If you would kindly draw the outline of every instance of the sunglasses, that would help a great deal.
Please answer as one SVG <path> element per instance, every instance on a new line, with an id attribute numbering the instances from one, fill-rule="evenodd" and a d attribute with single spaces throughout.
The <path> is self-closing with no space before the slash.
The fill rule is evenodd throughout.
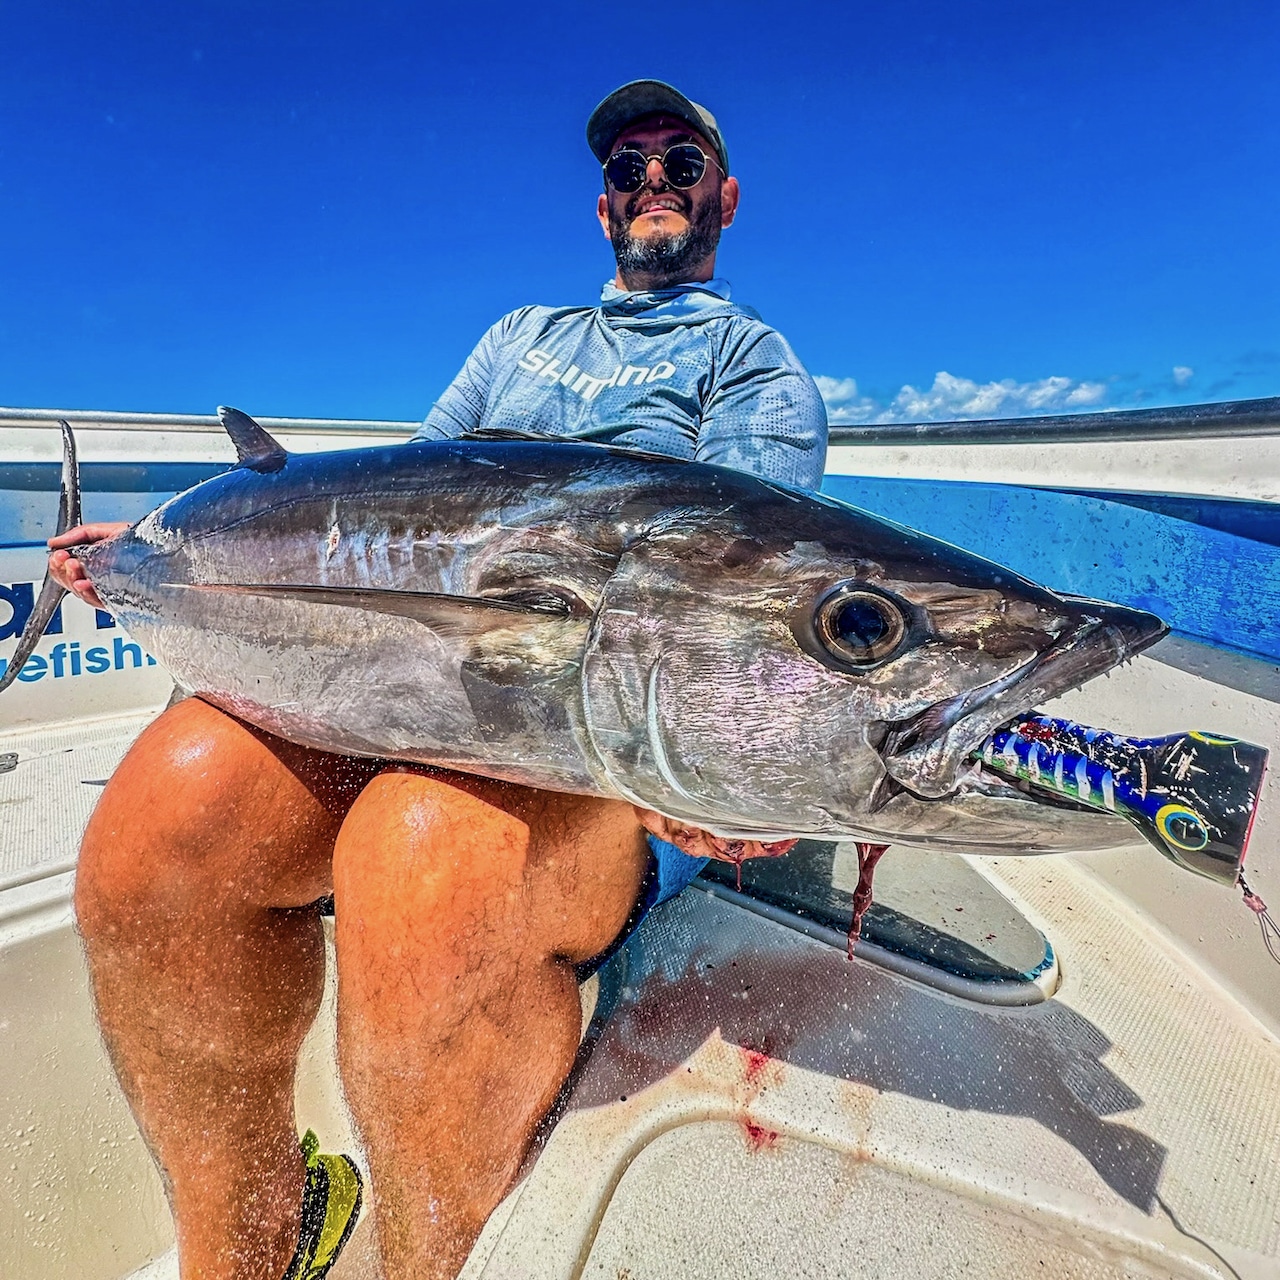
<path id="1" fill-rule="evenodd" d="M 646 156 L 638 150 L 630 148 L 623 149 L 610 156 L 603 166 L 605 181 L 616 191 L 623 194 L 635 193 L 644 185 L 650 160 L 658 159 L 671 186 L 682 190 L 692 188 L 700 182 L 709 163 L 720 169 L 718 162 L 708 156 L 694 143 L 675 144 L 662 155 Z"/>

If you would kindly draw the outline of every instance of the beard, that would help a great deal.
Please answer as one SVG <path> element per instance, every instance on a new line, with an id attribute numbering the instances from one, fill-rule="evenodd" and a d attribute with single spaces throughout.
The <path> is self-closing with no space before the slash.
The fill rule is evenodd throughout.
<path id="1" fill-rule="evenodd" d="M 679 234 L 664 234 L 641 238 L 631 235 L 630 226 L 636 215 L 640 195 L 652 192 L 639 193 L 628 202 L 622 214 L 616 214 L 610 206 L 609 221 L 610 237 L 621 278 L 644 277 L 651 289 L 686 281 L 691 271 L 716 250 L 721 234 L 721 201 L 717 190 L 691 217 L 687 206 L 685 212 L 690 225 Z M 680 193 L 672 193 L 685 200 L 686 206 L 692 204 Z"/>

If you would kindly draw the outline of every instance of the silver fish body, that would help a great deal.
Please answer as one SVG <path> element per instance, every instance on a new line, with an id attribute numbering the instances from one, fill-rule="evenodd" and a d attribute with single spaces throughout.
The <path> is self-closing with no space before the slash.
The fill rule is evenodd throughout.
<path id="1" fill-rule="evenodd" d="M 1130 846 L 1135 835 L 1124 820 L 1034 798 L 967 759 L 992 731 L 1019 713 L 1118 664 L 1165 632 L 1158 619 L 1137 611 L 1053 593 L 964 551 L 835 501 L 720 468 L 569 442 L 462 440 L 301 455 L 270 454 L 178 495 L 124 533 L 81 554 L 100 596 L 185 688 L 268 732 L 326 751 L 427 762 L 540 787 L 621 798 L 728 837 L 774 840 L 797 835 L 893 841 L 976 852 L 1027 853 Z"/>

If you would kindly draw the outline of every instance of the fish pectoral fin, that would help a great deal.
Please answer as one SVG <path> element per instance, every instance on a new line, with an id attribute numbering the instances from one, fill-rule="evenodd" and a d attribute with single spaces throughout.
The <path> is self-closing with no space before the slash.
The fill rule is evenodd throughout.
<path id="1" fill-rule="evenodd" d="M 665 463 L 683 463 L 685 459 L 657 452 L 629 443 L 617 443 L 608 439 L 596 439 L 591 431 L 576 433 L 555 433 L 536 429 L 501 425 L 482 425 L 467 430 L 452 438 L 452 442 L 555 442 L 559 444 L 570 443 L 602 449 L 621 455 Z"/>
<path id="2" fill-rule="evenodd" d="M 272 436 L 253 419 L 239 410 L 225 406 L 219 406 L 217 411 L 221 423 L 234 444 L 240 466 L 260 472 L 273 472 L 284 466 L 288 458 L 287 452 Z"/>
<path id="3" fill-rule="evenodd" d="M 886 772 L 877 781 L 870 795 L 867 806 L 867 814 L 873 814 L 878 813 L 897 795 L 906 793 L 907 788 Z"/>
<path id="4" fill-rule="evenodd" d="M 540 598 L 536 600 L 460 596 L 443 593 L 386 589 L 292 584 L 170 584 L 189 590 L 316 603 L 399 616 L 421 623 L 441 635 L 473 635 L 478 632 L 509 627 L 521 621 L 554 622 L 568 618 L 568 608 L 563 602 Z"/>

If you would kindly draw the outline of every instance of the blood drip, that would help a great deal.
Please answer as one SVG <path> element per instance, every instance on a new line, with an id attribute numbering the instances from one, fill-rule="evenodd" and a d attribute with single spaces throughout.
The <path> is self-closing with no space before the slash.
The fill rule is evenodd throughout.
<path id="1" fill-rule="evenodd" d="M 734 864 L 737 872 L 737 890 L 742 890 L 742 863 L 748 859 L 763 857 L 780 857 L 791 851 L 798 842 L 798 837 L 771 842 L 749 839 L 735 839 L 716 835 L 699 828 L 682 826 L 652 811 L 645 811 L 640 814 L 643 825 L 652 834 L 665 841 L 669 841 L 687 855 L 694 858 L 709 858 Z"/>
<path id="2" fill-rule="evenodd" d="M 742 863 L 748 859 L 753 858 L 785 856 L 799 841 L 792 839 L 769 843 L 753 840 L 731 840 L 703 833 L 704 839 L 712 844 L 715 851 L 710 855 L 719 860 L 727 861 L 735 866 L 737 881 L 737 891 L 742 892 Z"/>
<path id="3" fill-rule="evenodd" d="M 744 1048 L 745 1068 L 744 1073 L 748 1084 L 756 1084 L 771 1060 L 770 1056 L 765 1052 Z"/>
<path id="4" fill-rule="evenodd" d="M 1025 720 L 1017 724 L 1015 731 L 1022 737 L 1026 739 L 1050 744 L 1055 738 L 1055 731 L 1052 726 L 1033 720 Z"/>
<path id="5" fill-rule="evenodd" d="M 744 842 L 734 841 L 729 843 L 726 849 L 726 855 L 728 859 L 735 867 L 736 879 L 736 890 L 741 893 L 742 887 L 742 865 L 746 858 Z"/>
<path id="6" fill-rule="evenodd" d="M 852 917 L 848 935 L 847 957 L 853 959 L 856 944 L 860 938 L 863 919 L 873 900 L 872 883 L 876 865 L 887 849 L 888 845 L 857 842 L 855 846 L 859 859 L 859 881 L 853 896 Z"/>
<path id="7" fill-rule="evenodd" d="M 768 1129 L 748 1119 L 744 1118 L 741 1122 L 750 1149 L 754 1153 L 773 1146 L 780 1136 L 778 1131 Z"/>

